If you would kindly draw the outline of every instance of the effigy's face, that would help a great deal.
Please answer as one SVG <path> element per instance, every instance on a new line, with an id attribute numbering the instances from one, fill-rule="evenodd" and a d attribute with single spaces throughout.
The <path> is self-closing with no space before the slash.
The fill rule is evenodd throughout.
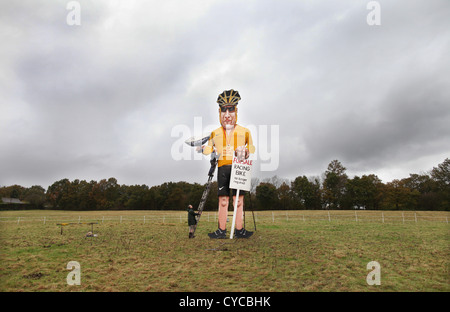
<path id="1" fill-rule="evenodd" d="M 222 127 L 226 130 L 231 130 L 235 127 L 236 123 L 236 116 L 237 108 L 234 106 L 228 106 L 226 107 L 221 109 L 220 112 L 220 120 Z"/>

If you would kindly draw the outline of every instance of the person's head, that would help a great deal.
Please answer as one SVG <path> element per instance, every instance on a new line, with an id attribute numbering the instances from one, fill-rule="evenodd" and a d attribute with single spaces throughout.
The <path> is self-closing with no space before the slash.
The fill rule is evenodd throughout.
<path id="1" fill-rule="evenodd" d="M 219 105 L 219 110 L 220 122 L 223 128 L 227 130 L 231 130 L 235 127 L 237 120 L 237 105 L 240 98 L 239 92 L 232 89 L 223 92 L 218 96 L 217 102 Z"/>
<path id="2" fill-rule="evenodd" d="M 188 205 L 188 209 L 192 209 L 194 207 L 192 205 Z"/>

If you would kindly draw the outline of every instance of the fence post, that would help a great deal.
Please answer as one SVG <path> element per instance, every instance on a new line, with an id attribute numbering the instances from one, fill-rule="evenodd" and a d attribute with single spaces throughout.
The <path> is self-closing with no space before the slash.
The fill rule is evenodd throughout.
<path id="1" fill-rule="evenodd" d="M 20 221 L 20 217 L 18 217 L 17 223 L 18 225 Z"/>
<path id="2" fill-rule="evenodd" d="M 328 217 L 330 223 L 331 221 L 330 214 L 328 210 Z"/>
<path id="3" fill-rule="evenodd" d="M 272 220 L 274 224 L 274 212 L 272 210 Z"/>
<path id="4" fill-rule="evenodd" d="M 144 225 L 146 221 L 146 216 L 144 214 Z"/>
<path id="5" fill-rule="evenodd" d="M 402 218 L 403 224 L 405 222 L 404 217 L 404 213 L 402 211 Z"/>
<path id="6" fill-rule="evenodd" d="M 357 212 L 355 209 L 355 221 L 358 222 Z"/>
<path id="7" fill-rule="evenodd" d="M 384 223 L 384 213 L 382 211 L 382 223 Z"/>
<path id="8" fill-rule="evenodd" d="M 415 223 L 417 223 L 417 218 L 416 213 L 414 213 L 415 219 Z"/>
<path id="9" fill-rule="evenodd" d="M 46 217 L 44 215 L 44 226 L 46 222 Z"/>
<path id="10" fill-rule="evenodd" d="M 81 216 L 79 216 L 78 221 L 79 225 L 80 224 L 81 218 Z"/>
<path id="11" fill-rule="evenodd" d="M 288 222 L 288 212 L 286 210 L 286 219 Z"/>
<path id="12" fill-rule="evenodd" d="M 104 216 L 102 216 L 102 225 L 104 221 Z"/>

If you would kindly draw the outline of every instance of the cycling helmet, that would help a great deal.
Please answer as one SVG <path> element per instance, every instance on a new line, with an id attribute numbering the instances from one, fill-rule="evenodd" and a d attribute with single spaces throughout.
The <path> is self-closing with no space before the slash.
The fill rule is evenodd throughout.
<path id="1" fill-rule="evenodd" d="M 232 105 L 236 106 L 237 105 L 239 100 L 241 100 L 240 96 L 238 92 L 232 89 L 231 90 L 227 90 L 222 92 L 218 97 L 217 102 L 219 105 L 220 106 L 224 106 Z"/>

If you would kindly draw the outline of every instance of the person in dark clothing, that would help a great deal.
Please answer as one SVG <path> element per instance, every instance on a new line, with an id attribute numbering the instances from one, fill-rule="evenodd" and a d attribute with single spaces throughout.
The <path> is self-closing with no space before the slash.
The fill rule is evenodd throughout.
<path id="1" fill-rule="evenodd" d="M 194 234 L 195 226 L 197 223 L 196 215 L 197 217 L 199 214 L 200 213 L 195 213 L 193 208 L 192 205 L 189 205 L 187 211 L 188 209 L 188 218 L 189 234 L 189 238 L 194 238 Z"/>

